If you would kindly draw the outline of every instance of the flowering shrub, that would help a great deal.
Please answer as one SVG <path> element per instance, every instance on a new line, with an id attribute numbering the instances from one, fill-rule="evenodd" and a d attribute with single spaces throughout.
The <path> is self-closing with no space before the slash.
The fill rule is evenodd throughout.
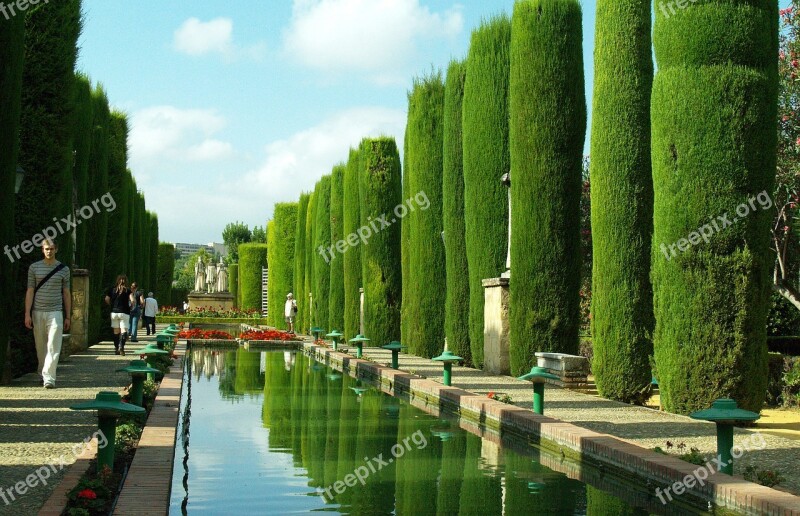
<path id="1" fill-rule="evenodd" d="M 188 330 L 183 330 L 176 336 L 180 339 L 188 339 L 217 340 L 229 340 L 233 339 L 233 336 L 226 332 L 218 330 L 211 330 L 192 329 Z"/>
<path id="2" fill-rule="evenodd" d="M 510 395 L 502 393 L 497 393 L 490 391 L 487 395 L 488 398 L 494 400 L 502 402 L 502 403 L 511 404 L 512 402 Z"/>
<path id="3" fill-rule="evenodd" d="M 251 331 L 244 332 L 240 334 L 239 338 L 245 340 L 275 340 L 286 341 L 297 340 L 295 335 L 284 331 L 274 330 L 249 330 Z"/>
<path id="4" fill-rule="evenodd" d="M 182 313 L 177 307 L 167 306 L 160 308 L 158 314 L 162 316 L 180 316 L 191 317 L 214 318 L 248 318 L 257 319 L 261 318 L 261 312 L 256 309 L 248 309 L 244 310 L 236 308 L 229 308 L 227 309 L 220 305 L 216 308 L 211 306 L 203 307 L 191 308 Z"/>

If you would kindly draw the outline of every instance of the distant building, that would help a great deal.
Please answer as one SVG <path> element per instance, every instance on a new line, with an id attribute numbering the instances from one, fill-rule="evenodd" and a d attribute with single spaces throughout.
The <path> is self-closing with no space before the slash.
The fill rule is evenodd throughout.
<path id="1" fill-rule="evenodd" d="M 225 245 L 220 243 L 209 243 L 204 245 L 200 244 L 182 243 L 175 243 L 174 246 L 179 253 L 181 258 L 185 258 L 194 254 L 203 247 L 210 255 L 220 255 L 223 257 L 227 257 L 227 249 Z"/>

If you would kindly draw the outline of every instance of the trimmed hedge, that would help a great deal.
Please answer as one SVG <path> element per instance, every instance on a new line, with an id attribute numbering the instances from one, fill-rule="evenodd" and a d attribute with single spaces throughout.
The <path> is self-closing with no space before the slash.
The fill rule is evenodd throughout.
<path id="1" fill-rule="evenodd" d="M 343 255 L 334 248 L 330 264 L 330 268 L 328 304 L 328 320 L 326 329 L 330 331 L 336 329 L 341 333 L 344 329 L 344 264 Z M 331 178 L 330 207 L 330 245 L 334 246 L 344 238 L 343 228 L 344 178 L 345 164 L 340 164 L 333 167 Z"/>
<path id="2" fill-rule="evenodd" d="M 463 100 L 463 164 L 465 235 L 469 280 L 469 332 L 473 365 L 480 368 L 483 364 L 484 324 L 484 290 L 481 280 L 497 277 L 504 271 L 508 249 L 508 189 L 500 183 L 502 175 L 510 170 L 509 137 L 509 114 L 508 101 L 511 30 L 511 22 L 507 16 L 502 15 L 485 22 L 472 33 L 466 67 Z"/>
<path id="3" fill-rule="evenodd" d="M 260 311 L 262 307 L 262 268 L 268 266 L 267 244 L 258 243 L 243 243 L 238 246 L 239 264 L 239 269 L 238 273 L 239 279 L 240 308 L 245 310 L 248 309 L 255 309 Z"/>
<path id="4" fill-rule="evenodd" d="M 305 298 L 299 308 L 304 310 L 304 319 L 307 325 L 304 329 L 310 332 L 310 328 L 315 326 L 312 314 L 318 301 L 316 295 L 313 291 L 314 287 L 314 260 L 315 256 L 314 243 L 314 226 L 315 216 L 316 192 L 310 194 L 306 216 L 305 237 L 305 267 L 304 288 Z M 309 294 L 313 294 L 313 302 L 315 306 L 313 308 L 309 300 Z"/>
<path id="5" fill-rule="evenodd" d="M 313 261 L 314 265 L 314 286 L 312 291 L 314 296 L 314 316 L 312 322 L 315 326 L 328 330 L 328 309 L 330 282 L 330 260 L 323 257 L 323 250 L 330 246 L 330 207 L 331 175 L 326 175 L 321 178 L 316 187 L 314 209 L 315 209 Z"/>
<path id="6" fill-rule="evenodd" d="M 149 236 L 148 253 L 147 258 L 149 262 L 148 271 L 149 269 L 149 276 L 148 283 L 150 286 L 148 290 L 155 292 L 158 286 L 158 254 L 159 238 L 158 219 L 156 214 L 152 212 L 147 212 L 147 216 L 149 220 Z"/>
<path id="7" fill-rule="evenodd" d="M 408 189 L 404 194 L 404 199 L 413 199 L 406 205 L 408 209 L 409 231 L 407 244 L 409 253 L 407 293 L 402 299 L 407 308 L 403 315 L 408 319 L 408 334 L 404 343 L 412 354 L 429 358 L 438 355 L 444 347 L 444 310 L 446 287 L 445 257 L 442 236 L 443 113 L 444 105 L 444 86 L 440 72 L 415 81 L 409 99 L 407 135 L 408 151 L 407 158 Z M 422 209 L 416 200 L 418 194 L 426 196 L 429 203 L 429 209 Z M 393 205 L 383 212 L 391 213 Z M 366 220 L 362 213 L 362 224 Z"/>
<path id="8" fill-rule="evenodd" d="M 159 243 L 158 248 L 157 278 L 156 281 L 155 298 L 162 303 L 170 302 L 172 298 L 172 284 L 174 271 L 175 257 L 175 249 L 172 243 Z"/>
<path id="9" fill-rule="evenodd" d="M 268 233 L 268 260 L 270 266 L 268 292 L 269 296 L 269 320 L 271 325 L 280 328 L 285 328 L 284 315 L 284 308 L 287 294 L 293 292 L 294 274 L 294 241 L 297 223 L 298 203 L 277 203 L 274 208 L 273 219 L 270 223 L 273 228 Z"/>
<path id="10" fill-rule="evenodd" d="M 0 244 L 10 246 L 15 245 L 15 195 L 14 191 L 19 147 L 22 75 L 25 44 L 25 16 L 18 16 L 0 24 L 0 63 L 4 63 L 0 70 L 0 117 L 0 214 L 4 222 L 0 226 Z M 20 305 L 21 299 L 14 288 L 15 268 L 7 257 L 0 258 L 0 344 L 0 374 L 1 379 L 5 368 L 7 347 L 12 321 L 12 314 L 21 312 Z"/>
<path id="11" fill-rule="evenodd" d="M 409 244 L 409 239 L 411 230 L 409 217 L 404 217 L 401 221 L 401 274 L 402 278 L 401 285 L 403 301 L 409 297 L 410 272 L 409 267 L 411 248 Z M 408 196 L 410 191 L 409 176 L 409 143 L 408 145 L 409 124 L 407 123 L 404 135 L 404 147 L 402 173 L 402 196 Z M 410 308 L 409 303 L 403 302 L 401 306 L 401 342 L 406 344 L 410 335 L 410 323 L 412 319 L 408 313 Z"/>
<path id="12" fill-rule="evenodd" d="M 109 134 L 108 191 L 116 203 L 117 207 L 112 216 L 108 217 L 106 246 L 106 254 L 102 284 L 107 288 L 113 287 L 117 274 L 128 274 L 127 268 L 128 208 L 128 199 L 127 190 L 129 174 L 127 170 L 127 141 L 129 129 L 126 115 L 115 111 L 110 115 Z M 110 314 L 110 308 L 104 305 L 104 314 Z M 172 272 L 170 268 L 169 280 L 171 286 Z M 163 293 L 163 287 L 158 287 Z"/>
<path id="13" fill-rule="evenodd" d="M 298 305 L 298 312 L 295 319 L 295 331 L 297 332 L 307 327 L 308 296 L 305 287 L 305 261 L 306 253 L 305 238 L 306 220 L 310 195 L 306 193 L 302 193 L 299 199 L 296 220 L 296 228 L 294 238 L 294 276 L 293 281 L 295 298 Z"/>
<path id="14" fill-rule="evenodd" d="M 89 197 L 89 164 L 91 157 L 93 130 L 93 112 L 92 87 L 89 78 L 83 74 L 75 74 L 74 107 L 73 146 L 75 154 L 73 171 L 76 203 L 77 208 L 83 207 L 93 199 Z M 88 259 L 88 248 L 87 237 L 90 225 L 83 223 L 75 229 L 76 235 L 75 264 L 82 268 L 87 267 Z"/>
<path id="15" fill-rule="evenodd" d="M 742 409 L 760 411 L 767 387 L 766 322 L 774 257 L 769 249 L 772 200 L 768 196 L 774 191 L 776 154 L 778 20 L 776 0 L 728 1 L 708 0 L 699 5 L 692 4 L 670 17 L 656 9 L 654 40 L 658 69 L 652 91 L 652 152 L 654 195 L 654 231 L 652 243 L 652 276 L 656 319 L 654 350 L 662 404 L 667 411 L 685 413 L 708 407 L 715 398 L 734 398 Z M 719 219 L 729 216 L 730 225 Z"/>
<path id="16" fill-rule="evenodd" d="M 535 351 L 546 351 L 579 354 L 579 296 L 581 263 L 580 236 L 580 209 L 582 158 L 586 126 L 586 111 L 582 51 L 581 9 L 578 0 L 531 0 L 516 2 L 513 13 L 510 66 L 510 147 L 512 170 L 512 225 L 511 248 L 512 280 L 510 284 L 510 358 L 512 375 L 523 374 L 536 364 Z"/>
<path id="17" fill-rule="evenodd" d="M 445 85 L 443 133 L 443 191 L 442 206 L 445 237 L 446 272 L 445 331 L 450 350 L 464 358 L 467 363 L 471 363 L 472 351 L 470 347 L 470 327 L 468 323 L 470 310 L 470 277 L 468 273 L 467 250 L 465 239 L 463 157 L 462 134 L 462 109 L 466 68 L 464 61 L 451 61 L 447 73 Z"/>
<path id="18" fill-rule="evenodd" d="M 362 286 L 361 251 L 357 249 L 348 249 L 343 256 L 344 308 L 344 327 L 343 332 L 345 341 L 355 337 L 360 331 L 360 294 L 359 290 Z M 343 196 L 344 200 L 343 213 L 343 235 L 349 235 L 355 233 L 360 225 L 360 217 L 361 207 L 359 189 L 360 160 L 358 150 L 350 148 L 349 157 L 344 173 Z"/>
<path id="19" fill-rule="evenodd" d="M 650 246 L 652 237 L 653 187 L 650 154 L 650 101 L 653 73 L 651 34 L 651 0 L 598 0 L 595 42 L 595 66 L 591 150 L 591 219 L 593 247 L 592 298 L 593 371 L 599 393 L 605 397 L 626 402 L 644 403 L 652 377 L 648 358 L 653 354 L 652 333 L 655 324 L 652 305 L 652 286 L 650 280 Z"/>
<path id="20" fill-rule="evenodd" d="M 401 174 L 399 154 L 394 138 L 384 137 L 362 140 L 359 149 L 361 164 L 359 182 L 359 196 L 361 208 L 360 220 L 362 226 L 369 226 L 373 231 L 367 243 L 360 244 L 363 284 L 365 299 L 364 306 L 365 336 L 371 339 L 371 346 L 381 346 L 397 339 L 400 333 L 400 312 L 402 295 L 400 259 L 400 228 L 396 223 L 381 229 L 377 221 L 380 216 L 388 214 L 401 202 Z"/>
<path id="21" fill-rule="evenodd" d="M 239 296 L 238 269 L 239 265 L 236 263 L 228 265 L 229 281 L 229 291 L 233 297 L 234 308 L 239 306 Z"/>

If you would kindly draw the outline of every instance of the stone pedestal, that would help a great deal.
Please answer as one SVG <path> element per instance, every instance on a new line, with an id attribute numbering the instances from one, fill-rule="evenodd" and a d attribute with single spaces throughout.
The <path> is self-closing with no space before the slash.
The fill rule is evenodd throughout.
<path id="1" fill-rule="evenodd" d="M 485 279 L 481 282 L 485 290 L 484 321 L 484 371 L 491 374 L 506 375 L 510 374 L 509 341 L 509 284 L 510 278 L 497 278 Z"/>
<path id="2" fill-rule="evenodd" d="M 570 389 L 577 390 L 586 390 L 588 386 L 589 361 L 586 357 L 559 353 L 536 352 L 537 362 L 537 366 L 546 368 L 549 373 L 559 376 L 560 380 L 560 386 Z"/>
<path id="3" fill-rule="evenodd" d="M 204 308 L 212 308 L 216 310 L 229 310 L 234 308 L 234 297 L 230 292 L 212 293 L 211 294 L 204 292 L 192 292 L 188 294 L 189 309 Z"/>
<path id="4" fill-rule="evenodd" d="M 89 271 L 85 269 L 73 269 L 71 281 L 72 307 L 71 316 L 71 326 L 68 332 L 70 338 L 63 341 L 62 350 L 62 356 L 68 356 L 86 350 L 88 346 L 89 312 L 88 300 L 90 299 L 90 278 Z"/>

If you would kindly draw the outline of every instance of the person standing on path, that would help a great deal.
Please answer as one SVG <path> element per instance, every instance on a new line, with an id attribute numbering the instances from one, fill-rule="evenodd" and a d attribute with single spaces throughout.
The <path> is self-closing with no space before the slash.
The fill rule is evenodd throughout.
<path id="1" fill-rule="evenodd" d="M 133 295 L 131 291 L 127 286 L 127 276 L 118 274 L 115 286 L 110 288 L 106 293 L 105 302 L 110 305 L 112 309 L 111 316 L 111 327 L 114 333 L 114 340 L 115 354 L 125 356 L 124 348 L 128 334 L 128 325 L 130 312 L 130 308 L 133 303 Z"/>
<path id="2" fill-rule="evenodd" d="M 57 368 L 62 344 L 62 333 L 70 329 L 71 300 L 70 285 L 70 271 L 67 266 L 56 260 L 57 246 L 53 240 L 46 239 L 41 243 L 44 259 L 31 264 L 28 270 L 27 288 L 25 299 L 25 327 L 33 330 L 38 361 L 38 373 L 42 378 L 44 387 L 50 389 L 55 388 Z"/>
<path id="3" fill-rule="evenodd" d="M 155 335 L 156 315 L 158 311 L 158 303 L 153 297 L 153 292 L 148 292 L 147 296 L 144 303 L 144 308 L 143 312 L 144 324 L 146 328 L 147 336 L 151 335 L 151 326 L 152 328 L 152 334 Z"/>
<path id="4" fill-rule="evenodd" d="M 129 323 L 130 331 L 130 342 L 138 342 L 138 325 L 144 303 L 143 298 L 143 293 L 138 290 L 138 286 L 136 282 L 131 283 L 132 299 L 132 303 L 130 309 Z"/>
<path id="5" fill-rule="evenodd" d="M 288 293 L 285 305 L 285 318 L 288 328 L 288 333 L 294 333 L 294 328 L 293 326 L 295 315 L 297 312 L 297 304 L 293 297 L 293 293 Z"/>

